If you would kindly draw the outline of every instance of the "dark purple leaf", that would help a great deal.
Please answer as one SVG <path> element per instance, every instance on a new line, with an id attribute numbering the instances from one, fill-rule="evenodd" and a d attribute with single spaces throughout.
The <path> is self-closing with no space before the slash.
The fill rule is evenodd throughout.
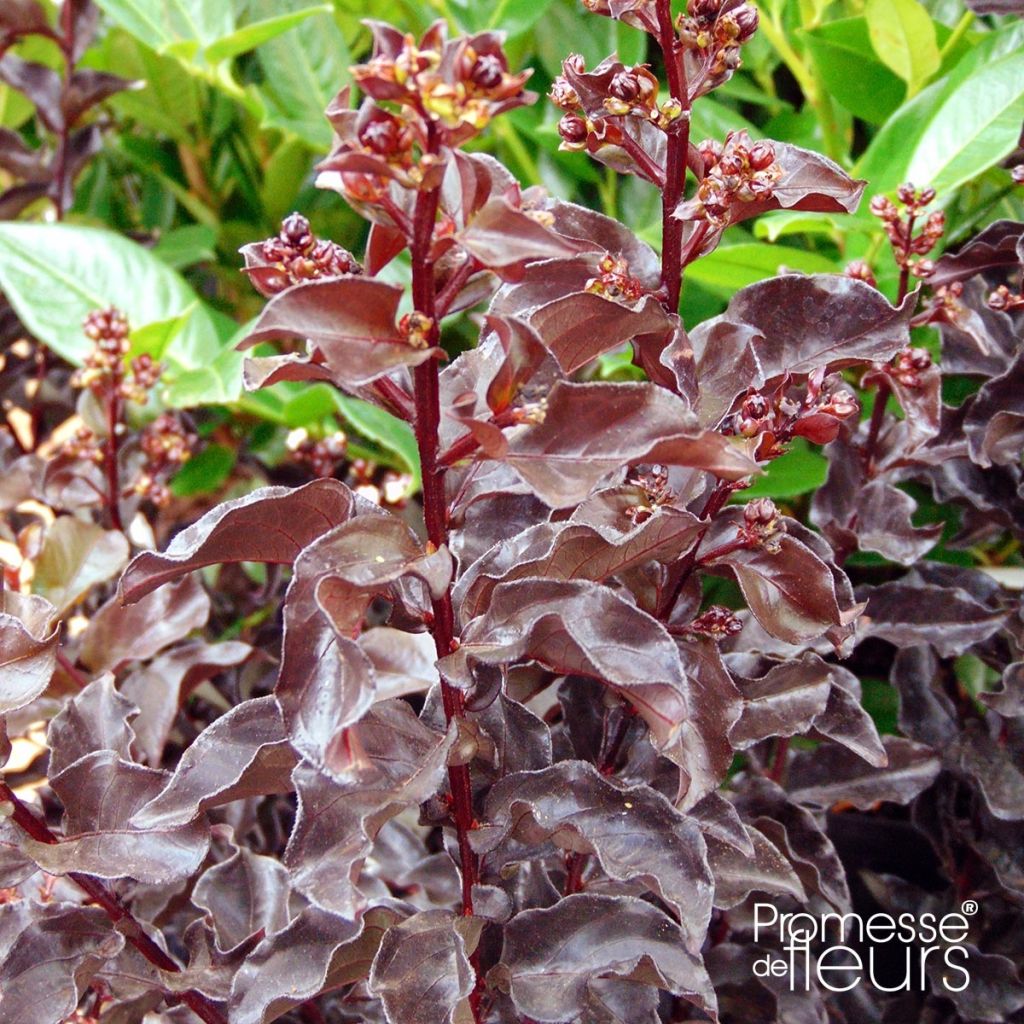
<path id="1" fill-rule="evenodd" d="M 9 52 L 0 57 L 0 79 L 24 94 L 33 103 L 43 123 L 51 132 L 58 133 L 62 130 L 64 120 L 61 104 L 62 84 L 60 74 L 44 65 L 26 61 Z"/>
<path id="2" fill-rule="evenodd" d="M 59 1024 L 72 1016 L 90 981 L 104 962 L 115 956 L 124 945 L 124 937 L 112 928 L 104 912 L 98 908 L 76 906 L 65 903 L 52 903 L 35 907 L 29 921 L 0 964 L 0 1014 L 6 1024 Z"/>
<path id="3" fill-rule="evenodd" d="M 49 782 L 53 790 L 65 807 L 64 840 L 54 845 L 26 839 L 23 848 L 42 869 L 51 875 L 81 872 L 101 878 L 128 878 L 154 885 L 188 877 L 199 867 L 210 843 L 205 828 L 197 825 L 136 825 L 132 816 L 159 792 L 167 780 L 165 773 L 123 761 L 114 751 L 102 750 L 81 757 Z"/>
<path id="4" fill-rule="evenodd" d="M 131 747 L 135 734 L 128 720 L 138 714 L 138 709 L 115 688 L 113 676 L 106 674 L 92 682 L 65 704 L 61 711 L 50 723 L 47 734 L 47 744 L 50 749 L 48 771 L 51 777 L 56 777 L 79 758 L 98 751 L 114 751 L 122 760 L 131 761 Z"/>
<path id="5" fill-rule="evenodd" d="M 0 14 L 0 25 L 6 33 L 16 35 L 38 33 L 46 33 L 50 27 L 49 20 L 42 5 L 35 0 L 7 0 Z"/>
<path id="6" fill-rule="evenodd" d="M 771 635 L 792 644 L 801 644 L 830 633 L 847 634 L 860 609 L 840 601 L 833 569 L 799 538 L 787 533 L 779 537 L 778 550 L 771 551 L 764 547 L 745 548 L 708 559 L 706 566 L 712 571 L 725 569 L 736 578 L 752 613 L 763 628 Z M 737 512 L 720 516 L 702 547 L 705 557 L 713 555 L 722 538 L 732 535 L 741 513 Z"/>
<path id="7" fill-rule="evenodd" d="M 296 561 L 295 572 L 285 600 L 282 664 L 276 691 L 288 733 L 297 750 L 312 764 L 334 774 L 347 772 L 354 756 L 345 730 L 362 716 L 374 699 L 375 685 L 372 663 L 354 640 L 372 596 L 391 593 L 408 575 L 423 581 L 436 598 L 442 595 L 451 577 L 452 565 L 447 549 L 426 552 L 405 524 L 394 516 L 361 516 L 339 526 L 306 548 Z M 426 595 L 421 599 L 424 612 L 429 605 Z"/>
<path id="8" fill-rule="evenodd" d="M 135 558 L 121 577 L 120 599 L 127 604 L 137 601 L 164 583 L 211 564 L 249 561 L 284 564 L 291 564 L 306 545 L 352 516 L 356 506 L 355 496 L 344 484 L 332 479 L 314 481 L 299 488 L 271 487 L 259 489 L 242 498 L 224 502 L 173 538 L 165 553 L 144 552 Z"/>
<path id="9" fill-rule="evenodd" d="M 78 68 L 72 74 L 64 93 L 63 110 L 67 123 L 73 125 L 92 107 L 113 95 L 126 89 L 140 88 L 144 83 L 126 80 L 116 75 L 88 68 Z"/>
<path id="10" fill-rule="evenodd" d="M 756 472 L 756 466 L 723 436 L 698 428 L 682 400 L 653 384 L 574 384 L 559 382 L 549 395 L 542 424 L 518 427 L 508 436 L 509 450 L 505 458 L 543 501 L 555 508 L 580 503 L 601 480 L 631 464 L 653 462 L 708 470 L 726 479 L 738 479 Z"/>
<path id="11" fill-rule="evenodd" d="M 707 835 L 708 859 L 714 881 L 714 906 L 725 911 L 742 902 L 753 892 L 777 896 L 789 896 L 803 903 L 807 898 L 802 884 L 790 863 L 767 837 L 757 829 L 747 825 L 743 827 L 753 851 L 751 855 L 729 844 Z"/>
<path id="12" fill-rule="evenodd" d="M 457 1024 L 471 1012 L 466 1001 L 474 986 L 474 972 L 468 958 L 467 943 L 477 944 L 473 919 L 441 910 L 431 910 L 416 914 L 402 922 L 392 925 L 385 933 L 373 964 L 369 979 L 369 990 L 382 1000 L 390 1024 Z"/>
<path id="13" fill-rule="evenodd" d="M 3 588 L 0 592 L 0 715 L 14 711 L 30 703 L 46 689 L 54 672 L 58 642 L 58 629 L 55 621 L 56 609 L 42 597 L 23 595 Z"/>
<path id="14" fill-rule="evenodd" d="M 112 668 L 129 659 L 146 660 L 206 623 L 210 606 L 209 599 L 199 579 L 189 577 L 151 593 L 134 604 L 126 606 L 113 597 L 96 612 L 82 636 L 78 659 L 94 672 Z"/>
<path id="15" fill-rule="evenodd" d="M 688 512 L 664 506 L 639 525 L 620 533 L 582 523 L 541 523 L 492 549 L 470 567 L 458 582 L 453 596 L 462 616 L 468 620 L 482 613 L 495 586 L 500 583 L 533 576 L 567 580 L 588 579 L 600 582 L 636 566 L 652 561 L 668 563 L 686 551 L 696 538 L 700 529 L 699 521 Z"/>
<path id="16" fill-rule="evenodd" d="M 474 845 L 483 852 L 510 835 L 521 841 L 534 844 L 550 839 L 561 849 L 572 853 L 595 854 L 604 873 L 620 882 L 638 881 L 656 893 L 675 910 L 688 949 L 698 949 L 702 941 L 711 913 L 712 881 L 706 858 L 702 833 L 696 822 L 675 810 L 670 802 L 647 786 L 622 787 L 601 776 L 595 767 L 583 761 L 566 761 L 542 771 L 508 775 L 491 788 L 485 809 L 485 821 L 495 824 L 474 836 Z"/>
<path id="17" fill-rule="evenodd" d="M 935 270 L 929 277 L 929 284 L 933 287 L 945 286 L 955 281 L 962 281 L 988 271 L 1017 267 L 1020 263 L 1018 248 L 1024 229 L 1024 225 L 1012 221 L 1000 220 L 989 225 L 955 252 L 944 253 L 935 263 Z M 991 7 L 1017 8 L 1018 13 L 1024 13 L 1024 4 L 1017 0 L 971 0 L 967 5 L 981 12 L 980 7 Z"/>
<path id="18" fill-rule="evenodd" d="M 965 589 L 959 586 L 943 586 L 912 580 L 886 583 L 871 589 L 867 594 L 867 606 L 864 613 L 864 635 L 882 638 L 899 647 L 931 643 L 944 658 L 962 654 L 970 645 L 984 641 L 998 630 L 1006 617 L 1005 610 L 989 608 L 980 603 Z"/>
<path id="19" fill-rule="evenodd" d="M 994 464 L 1015 466 L 1019 464 L 1021 451 L 1024 446 L 1024 353 L 1020 353 L 1003 374 L 986 382 L 972 399 L 964 421 L 964 430 L 971 459 L 983 468 Z"/>
<path id="20" fill-rule="evenodd" d="M 557 673 L 583 675 L 602 680 L 635 704 L 661 747 L 671 744 L 691 712 L 688 703 L 688 685 L 675 645 L 661 624 L 606 587 L 587 581 L 565 581 L 534 579 L 501 584 L 494 589 L 487 613 L 467 624 L 462 634 L 460 649 L 440 662 L 441 673 L 468 686 L 472 683 L 470 667 L 473 663 L 504 664 L 523 658 L 535 659 Z"/>
<path id="21" fill-rule="evenodd" d="M 735 802 L 744 820 L 762 832 L 790 862 L 808 895 L 818 894 L 839 911 L 849 912 L 850 896 L 844 868 L 832 844 L 808 810 L 789 800 L 785 792 L 766 778 L 746 779 Z"/>
<path id="22" fill-rule="evenodd" d="M 295 768 L 294 781 L 299 797 L 299 814 L 284 858 L 295 888 L 319 907 L 350 916 L 364 902 L 354 885 L 354 876 L 381 826 L 404 807 L 421 803 L 436 792 L 444 771 L 450 739 L 424 725 L 403 701 L 388 701 L 375 704 L 361 721 L 349 729 L 349 742 L 355 758 L 345 780 L 337 780 L 304 763 Z"/>
<path id="23" fill-rule="evenodd" d="M 132 724 L 137 751 L 150 766 L 159 766 L 165 745 L 181 706 L 193 690 L 203 682 L 246 660 L 253 651 L 249 645 L 235 641 L 213 644 L 193 641 L 179 645 L 155 658 L 150 663 L 127 676 L 121 684 L 121 692 L 137 706 L 139 712 Z"/>
<path id="24" fill-rule="evenodd" d="M 565 897 L 552 908 L 523 911 L 506 925 L 501 960 L 488 977 L 492 985 L 509 992 L 518 1012 L 539 1022 L 561 1022 L 575 1019 L 585 1011 L 593 984 L 602 979 L 623 979 L 664 989 L 713 1014 L 716 1007 L 715 996 L 697 950 L 689 950 L 678 926 L 654 907 L 636 898 L 578 894 Z"/>
<path id="25" fill-rule="evenodd" d="M 311 281 L 293 286 L 275 296 L 268 302 L 249 335 L 239 347 L 249 348 L 261 341 L 286 337 L 306 338 L 320 354 L 324 367 L 338 385 L 349 389 L 363 385 L 401 366 L 415 366 L 441 354 L 437 349 L 413 347 L 400 331 L 397 322 L 401 289 L 383 282 L 363 277 L 342 277 Z"/>
<path id="26" fill-rule="evenodd" d="M 229 859 L 207 870 L 196 882 L 191 897 L 193 903 L 207 912 L 215 929 L 218 947 L 225 951 L 230 950 L 261 932 L 272 936 L 289 925 L 288 897 L 290 891 L 287 872 L 276 858 L 256 854 L 241 846 Z"/>
<path id="27" fill-rule="evenodd" d="M 497 272 L 503 278 L 514 281 L 520 276 L 526 264 L 537 260 L 567 257 L 579 251 L 580 246 L 572 244 L 522 210 L 514 207 L 504 198 L 495 198 L 486 203 L 469 218 L 467 225 L 454 236 L 459 245 L 479 261 L 483 267 Z"/>
<path id="28" fill-rule="evenodd" d="M 1007 957 L 996 953 L 984 953 L 970 942 L 963 945 L 964 954 L 956 957 L 958 970 L 962 969 L 970 979 L 966 982 L 962 974 L 949 975 L 942 960 L 928 963 L 927 968 L 933 991 L 952 1000 L 962 1020 L 988 1024 L 1000 1024 L 1011 1019 L 1024 1005 L 1024 989 L 1017 964 Z M 999 13 L 1024 12 L 1024 4 L 1011 5 L 1010 0 L 997 0 L 983 4 L 967 0 L 969 7 Z"/>
<path id="29" fill-rule="evenodd" d="M 822 745 L 812 752 L 798 754 L 789 767 L 787 783 L 790 797 L 799 803 L 826 810 L 835 804 L 850 804 L 863 810 L 882 800 L 905 805 L 931 784 L 939 773 L 941 761 L 930 748 L 899 737 L 885 735 L 883 742 L 887 763 L 883 766 L 870 766 L 847 750 L 834 745 Z"/>
<path id="30" fill-rule="evenodd" d="M 366 911 L 359 922 L 307 905 L 285 929 L 269 936 L 260 943 L 239 970 L 234 980 L 230 1002 L 232 1024 L 269 1024 L 293 1008 L 323 993 L 332 991 L 367 977 L 384 932 L 403 915 L 390 908 L 380 907 Z"/>
<path id="31" fill-rule="evenodd" d="M 189 823 L 207 809 L 250 796 L 287 792 L 294 789 L 288 776 L 297 759 L 286 739 L 278 708 L 272 696 L 245 701 L 207 727 L 184 753 L 172 778 L 135 811 L 132 823 L 139 828 L 171 828 Z"/>
<path id="32" fill-rule="evenodd" d="M 701 324 L 689 334 L 698 364 L 698 384 L 702 373 L 725 379 L 730 363 L 751 359 L 746 350 L 752 351 L 765 381 L 783 374 L 808 374 L 823 367 L 833 370 L 861 363 L 885 362 L 910 343 L 909 324 L 917 302 L 909 298 L 900 308 L 892 307 L 882 294 L 865 283 L 836 275 L 783 275 L 747 286 L 734 295 L 725 313 Z M 734 378 L 735 396 L 745 391 L 749 381 L 738 375 Z M 715 386 L 718 407 L 724 404 L 723 384 Z"/>

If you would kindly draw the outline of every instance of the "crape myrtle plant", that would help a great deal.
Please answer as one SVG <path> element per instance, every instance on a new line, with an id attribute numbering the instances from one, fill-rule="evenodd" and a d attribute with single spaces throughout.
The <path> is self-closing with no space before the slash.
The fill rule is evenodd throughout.
<path id="1" fill-rule="evenodd" d="M 723 315 L 687 329 L 678 314 L 685 267 L 714 250 L 727 227 L 766 211 L 852 212 L 866 187 L 829 160 L 793 145 L 748 138 L 690 139 L 691 106 L 731 77 L 759 19 L 748 2 L 695 0 L 676 13 L 666 0 L 590 0 L 593 15 L 619 19 L 653 36 L 659 68 L 568 57 L 551 90 L 563 145 L 657 186 L 663 207 L 660 254 L 610 218 L 522 185 L 494 159 L 468 147 L 502 113 L 535 100 L 492 32 L 449 40 L 439 23 L 420 40 L 374 22 L 374 53 L 327 111 L 336 140 L 317 177 L 371 222 L 362 261 L 291 214 L 276 237 L 245 247 L 245 273 L 268 301 L 244 345 L 286 341 L 247 359 L 246 385 L 324 381 L 411 424 L 423 477 L 420 501 L 389 510 L 333 476 L 341 452 L 326 443 L 301 449 L 318 478 L 299 487 L 271 486 L 215 507 L 158 550 L 132 533 L 139 504 L 165 501 L 165 478 L 194 444 L 187 421 L 169 419 L 126 445 L 125 403 L 144 399 L 160 368 L 129 360 L 119 311 L 98 311 L 85 324 L 97 350 L 76 377 L 87 429 L 47 468 L 32 451 L 10 457 L 12 502 L 41 487 L 67 515 L 29 595 L 15 584 L 2 593 L 4 711 L 15 718 L 60 680 L 48 734 L 48 784 L 28 799 L 3 783 L 0 1015 L 4 1021 L 433 1022 L 991 1021 L 1024 1019 L 1021 855 L 1024 627 L 1013 583 L 1022 522 L 1021 225 L 999 221 L 951 254 L 935 256 L 945 226 L 933 193 L 910 186 L 873 200 L 899 271 L 898 295 L 882 295 L 863 261 L 843 275 L 783 275 L 737 291 Z M 971 986 L 956 992 L 908 946 L 887 947 L 874 975 L 760 976 L 753 965 L 782 944 L 752 927 L 758 900 L 791 912 L 955 912 L 968 898 Z M 261 602 L 280 611 L 259 646 L 187 639 L 211 614 L 204 578 L 223 582 L 253 563 L 266 565 Z M 831 468 L 806 509 L 743 494 L 795 442 L 823 447 Z M 962 510 L 949 551 L 995 550 L 986 567 L 926 560 L 943 526 L 918 521 L 915 492 Z M 61 638 L 57 616 L 128 561 L 129 537 L 141 550 L 80 633 Z M 898 730 L 881 736 L 863 705 L 862 685 L 888 677 L 900 695 Z M 181 702 L 227 668 L 230 684 L 204 691 L 220 713 L 171 744 Z M 481 309 L 477 347 L 446 356 L 445 318 Z M 601 357 L 627 350 L 640 380 L 601 380 Z M 942 350 L 911 344 L 911 330 L 937 328 Z M 386 271 L 404 253 L 412 275 L 405 289 Z"/>

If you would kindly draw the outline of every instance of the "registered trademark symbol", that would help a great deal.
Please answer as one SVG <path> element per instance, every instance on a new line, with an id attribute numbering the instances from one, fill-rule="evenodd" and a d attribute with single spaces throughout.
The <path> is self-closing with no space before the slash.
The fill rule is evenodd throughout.
<path id="1" fill-rule="evenodd" d="M 977 902 L 973 900 L 967 900 L 962 905 L 962 911 L 965 916 L 973 916 L 978 912 L 979 906 Z"/>

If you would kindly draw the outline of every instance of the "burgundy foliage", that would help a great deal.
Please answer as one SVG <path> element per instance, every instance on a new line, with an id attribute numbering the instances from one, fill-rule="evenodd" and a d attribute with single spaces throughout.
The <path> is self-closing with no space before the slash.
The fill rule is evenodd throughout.
<path id="1" fill-rule="evenodd" d="M 648 69 L 568 58 L 553 91 L 565 145 L 660 185 L 665 236 L 658 254 L 617 222 L 519 185 L 493 158 L 459 149 L 505 111 L 533 100 L 492 33 L 450 40 L 439 23 L 420 42 L 377 23 L 373 59 L 354 70 L 360 106 L 344 91 L 327 112 L 337 135 L 318 178 L 373 222 L 363 264 L 293 214 L 275 239 L 245 247 L 245 272 L 269 302 L 243 346 L 289 338 L 306 347 L 249 359 L 247 383 L 319 380 L 374 403 L 413 426 L 422 470 L 421 504 L 388 511 L 336 479 L 262 488 L 211 509 L 157 550 L 122 529 L 150 492 L 120 490 L 115 430 L 77 470 L 94 488 L 47 487 L 41 460 L 0 443 L 3 509 L 38 496 L 59 513 L 39 545 L 32 595 L 0 590 L 0 712 L 15 722 L 48 718 L 46 782 L 29 796 L 0 785 L 0 1019 L 11 1024 L 60 1024 L 77 1010 L 101 1021 L 313 1022 L 622 1024 L 1023 1020 L 1024 638 L 1019 569 L 970 570 L 949 557 L 974 545 L 1024 539 L 1022 226 L 1002 222 L 935 262 L 919 260 L 942 234 L 937 219 L 913 237 L 913 217 L 934 198 L 907 188 L 878 204 L 902 275 L 896 302 L 853 277 L 785 275 L 738 291 L 723 314 L 686 332 L 678 312 L 682 272 L 733 224 L 768 210 L 853 211 L 865 187 L 821 156 L 739 134 L 697 146 L 689 140 L 690 105 L 729 77 L 758 21 L 749 3 L 692 0 L 677 26 L 665 0 L 594 1 L 589 8 L 651 32 L 664 53 L 666 90 Z M 752 969 L 780 943 L 753 934 L 753 904 L 770 901 L 786 912 L 955 912 L 968 897 L 979 904 L 969 936 L 975 984 L 953 994 L 936 974 L 898 996 L 868 986 L 797 991 Z M 5 56 L 0 76 L 26 86 L 55 134 L 116 84 L 76 75 L 63 85 Z M 825 452 L 829 477 L 811 498 L 784 506 L 743 492 L 798 439 Z M 88 324 L 99 347 L 87 386 L 113 417 L 150 370 L 125 375 L 114 312 Z M 225 635 L 219 609 L 263 565 L 252 644 Z M 449 360 L 442 342 L 444 317 L 486 302 L 478 346 Z M 898 733 L 881 734 L 864 705 L 867 682 L 899 693 Z M 919 521 L 917 496 L 930 495 L 958 512 L 941 561 L 928 559 L 943 526 Z M 18 0 L 0 14 L 6 32 L 50 31 L 36 3 Z M 600 380 L 596 361 L 624 349 L 647 375 L 640 383 Z M 408 292 L 376 275 L 407 248 L 413 277 Z M 942 351 L 911 347 L 911 328 L 936 326 Z M 58 617 L 84 606 L 89 624 L 62 635 Z"/>

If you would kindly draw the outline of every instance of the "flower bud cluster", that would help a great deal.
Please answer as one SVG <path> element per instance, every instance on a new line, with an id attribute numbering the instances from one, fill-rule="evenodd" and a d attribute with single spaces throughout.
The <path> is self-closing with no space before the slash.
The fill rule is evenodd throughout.
<path id="1" fill-rule="evenodd" d="M 771 396 L 759 391 L 749 391 L 739 409 L 725 425 L 724 432 L 749 438 L 760 438 L 756 453 L 758 459 L 771 459 L 783 453 L 785 444 L 795 436 L 802 436 L 817 444 L 827 444 L 837 436 L 842 421 L 858 413 L 860 407 L 853 393 L 842 386 L 840 376 L 825 377 L 823 368 L 809 376 L 806 392 L 802 399 L 789 395 L 784 384 Z"/>
<path id="2" fill-rule="evenodd" d="M 687 55 L 688 77 L 691 100 L 723 84 L 741 64 L 741 47 L 752 38 L 758 28 L 759 18 L 757 8 L 751 3 L 736 3 L 732 0 L 689 0 L 686 12 L 677 19 L 678 36 Z"/>
<path id="3" fill-rule="evenodd" d="M 348 464 L 347 484 L 357 493 L 376 504 L 389 508 L 400 509 L 406 506 L 410 480 L 410 476 L 388 469 L 382 469 L 374 462 L 359 458 Z"/>
<path id="4" fill-rule="evenodd" d="M 859 280 L 870 285 L 872 287 L 877 287 L 877 281 L 873 272 L 869 264 L 862 260 L 855 260 L 846 265 L 844 272 L 845 276 L 854 280 Z"/>
<path id="5" fill-rule="evenodd" d="M 126 367 L 125 359 L 130 349 L 130 329 L 125 313 L 112 307 L 104 310 L 91 311 L 83 320 L 83 334 L 93 342 L 93 347 L 86 357 L 83 366 L 72 375 L 72 387 L 91 390 L 101 401 L 124 400 L 145 405 L 164 368 L 145 353 L 131 359 Z"/>
<path id="6" fill-rule="evenodd" d="M 603 146 L 623 144 L 627 118 L 650 124 L 661 130 L 668 130 L 681 116 L 681 107 L 677 100 L 670 98 L 658 103 L 659 82 L 646 65 L 627 66 L 611 58 L 604 61 L 591 72 L 587 72 L 583 58 L 578 54 L 572 54 L 563 61 L 563 74 L 555 78 L 549 95 L 553 103 L 565 112 L 558 126 L 562 150 L 575 151 L 586 149 L 593 152 Z M 634 121 L 631 138 L 634 143 L 638 130 Z"/>
<path id="7" fill-rule="evenodd" d="M 413 348 L 424 349 L 429 347 L 432 333 L 434 329 L 434 321 L 419 311 L 414 311 L 401 317 L 398 325 L 400 333 L 404 335 L 408 344 Z"/>
<path id="8" fill-rule="evenodd" d="M 1005 285 L 1000 285 L 988 296 L 987 305 L 994 310 L 1005 312 L 1010 312 L 1024 307 L 1024 296 L 1019 292 L 1013 292 Z"/>
<path id="9" fill-rule="evenodd" d="M 309 467 L 314 476 L 321 478 L 329 478 L 334 477 L 340 465 L 345 461 L 348 449 L 348 438 L 344 431 L 339 430 L 323 438 L 313 439 L 304 428 L 290 433 L 287 440 L 288 447 L 296 461 Z"/>
<path id="10" fill-rule="evenodd" d="M 530 72 L 511 74 L 498 34 L 484 33 L 447 42 L 442 22 L 437 24 L 417 43 L 412 35 L 404 35 L 387 26 L 375 26 L 375 50 L 369 62 L 352 68 L 353 78 L 364 93 L 377 101 L 390 102 L 437 123 L 457 137 L 452 142 L 461 141 L 481 131 L 496 114 L 527 101 L 523 88 Z M 395 154 L 407 149 L 403 133 L 414 128 L 410 122 L 377 120 L 378 127 L 371 126 L 369 135 L 359 137 L 365 146 L 380 155 Z"/>
<path id="11" fill-rule="evenodd" d="M 740 527 L 740 538 L 748 547 L 759 547 L 771 553 L 777 553 L 780 548 L 782 535 L 786 534 L 786 526 L 776 505 L 770 498 L 759 498 L 748 502 L 743 508 L 743 523 Z"/>
<path id="12" fill-rule="evenodd" d="M 585 291 L 623 303 L 636 303 L 646 292 L 641 282 L 630 274 L 628 260 L 607 254 L 599 262 L 598 275 L 588 280 L 585 286 Z"/>
<path id="13" fill-rule="evenodd" d="M 628 482 L 643 492 L 643 502 L 627 507 L 624 512 L 633 525 L 639 525 L 651 518 L 660 507 L 673 501 L 677 497 L 668 484 L 668 469 L 662 464 L 654 464 L 647 467 Z"/>
<path id="14" fill-rule="evenodd" d="M 246 255 L 249 265 L 246 269 L 256 287 L 263 295 L 270 297 L 297 283 L 313 279 L 362 273 L 361 267 L 350 252 L 331 241 L 319 239 L 313 234 L 308 219 L 297 213 L 292 213 L 282 221 L 279 234 L 255 246 L 247 247 Z"/>
<path id="15" fill-rule="evenodd" d="M 197 437 L 185 427 L 180 417 L 170 412 L 163 412 L 144 429 L 140 438 L 140 446 L 146 458 L 139 476 L 130 490 L 139 496 L 147 498 L 159 507 L 166 505 L 171 497 L 166 481 L 191 458 Z"/>
<path id="16" fill-rule="evenodd" d="M 782 167 L 775 161 L 775 148 L 767 142 L 752 143 L 745 131 L 729 132 L 723 146 L 709 139 L 697 146 L 704 162 L 704 174 L 695 197 L 693 215 L 703 218 L 716 227 L 727 225 L 732 204 L 767 200 L 772 196 L 774 187 L 783 175 Z"/>
<path id="17" fill-rule="evenodd" d="M 870 205 L 871 212 L 881 220 L 892 249 L 897 266 L 919 278 L 928 278 L 934 271 L 934 264 L 932 260 L 924 258 L 943 237 L 945 230 L 945 213 L 940 210 L 928 214 L 921 229 L 915 235 L 915 228 L 927 206 L 934 201 L 936 194 L 934 189 L 929 188 L 918 190 L 911 184 L 902 184 L 897 191 L 898 205 L 885 196 L 879 195 L 873 198 Z"/>
<path id="18" fill-rule="evenodd" d="M 890 372 L 893 378 L 905 387 L 912 389 L 920 388 L 922 383 L 920 375 L 932 366 L 932 358 L 928 350 L 921 348 L 907 347 L 900 351 L 893 359 L 890 364 Z"/>
<path id="19" fill-rule="evenodd" d="M 707 636 L 713 640 L 720 641 L 737 634 L 742 631 L 743 626 L 742 622 L 736 614 L 724 606 L 712 605 L 691 622 L 687 628 L 688 632 Z"/>

